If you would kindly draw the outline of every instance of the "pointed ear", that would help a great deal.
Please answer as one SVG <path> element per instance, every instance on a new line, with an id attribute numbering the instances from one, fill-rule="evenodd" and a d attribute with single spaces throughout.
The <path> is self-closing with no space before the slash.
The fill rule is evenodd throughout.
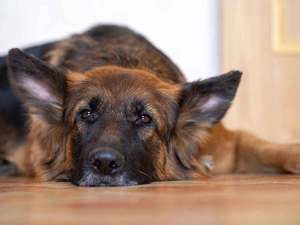
<path id="1" fill-rule="evenodd" d="M 178 122 L 183 126 L 188 126 L 197 123 L 197 126 L 210 127 L 217 123 L 222 119 L 229 108 L 233 100 L 239 85 L 242 73 L 238 71 L 231 71 L 227 73 L 216 77 L 214 77 L 201 81 L 197 81 L 185 84 L 182 89 L 182 93 L 181 98 L 179 103 L 180 107 Z"/>
<path id="2" fill-rule="evenodd" d="M 63 72 L 44 62 L 31 55 L 25 53 L 18 49 L 13 49 L 9 51 L 8 58 L 9 77 L 11 85 L 15 92 L 27 108 L 29 114 L 36 114 L 43 117 L 45 119 L 50 123 L 57 123 L 62 120 L 64 91 L 65 83 L 65 76 Z"/>
<path id="3" fill-rule="evenodd" d="M 176 126 L 175 128 L 172 142 L 173 150 L 179 162 L 184 168 L 189 169 L 197 168 L 205 173 L 207 169 L 211 169 L 205 159 L 203 162 L 201 154 L 199 151 L 199 146 L 201 146 L 201 141 L 205 140 L 208 134 L 208 129 L 212 127 L 222 119 L 229 108 L 235 95 L 239 85 L 241 77 L 241 72 L 237 71 L 232 71 L 225 74 L 205 80 L 188 83 L 183 85 L 179 102 L 179 111 Z"/>

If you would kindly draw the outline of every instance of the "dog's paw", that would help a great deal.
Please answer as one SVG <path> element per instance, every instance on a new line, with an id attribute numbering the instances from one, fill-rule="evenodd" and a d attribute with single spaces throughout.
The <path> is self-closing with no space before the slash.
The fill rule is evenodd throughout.
<path id="1" fill-rule="evenodd" d="M 18 176 L 22 174 L 20 172 L 19 170 L 15 164 L 5 159 L 0 159 L 0 177 L 14 176 Z"/>
<path id="2" fill-rule="evenodd" d="M 283 164 L 283 169 L 287 172 L 295 174 L 300 174 L 300 144 L 292 144 L 294 145 L 289 145 L 289 146 L 284 153 L 283 155 L 282 153 L 280 160 Z"/>

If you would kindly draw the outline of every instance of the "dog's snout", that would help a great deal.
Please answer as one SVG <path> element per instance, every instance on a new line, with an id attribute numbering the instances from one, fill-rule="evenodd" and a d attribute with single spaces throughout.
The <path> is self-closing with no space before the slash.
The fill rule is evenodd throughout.
<path id="1" fill-rule="evenodd" d="M 91 163 L 96 172 L 101 174 L 102 175 L 106 175 L 108 176 L 116 174 L 122 170 L 124 166 L 125 160 L 123 155 L 118 152 L 114 150 L 98 150 L 92 154 L 90 160 Z"/>

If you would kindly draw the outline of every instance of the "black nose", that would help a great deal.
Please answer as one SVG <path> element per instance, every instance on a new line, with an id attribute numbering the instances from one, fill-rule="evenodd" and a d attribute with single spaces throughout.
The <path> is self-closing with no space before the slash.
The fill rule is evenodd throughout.
<path id="1" fill-rule="evenodd" d="M 93 167 L 96 171 L 102 175 L 113 175 L 121 171 L 123 168 L 125 160 L 123 155 L 118 152 L 114 150 L 99 150 L 97 151 L 91 155 L 91 158 L 90 163 L 91 161 Z"/>

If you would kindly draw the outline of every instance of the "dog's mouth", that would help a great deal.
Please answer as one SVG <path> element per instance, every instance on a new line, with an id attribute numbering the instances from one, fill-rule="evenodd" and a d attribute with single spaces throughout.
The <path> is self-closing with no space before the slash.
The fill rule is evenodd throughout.
<path id="1" fill-rule="evenodd" d="M 75 185 L 85 187 L 110 186 L 129 186 L 138 185 L 138 182 L 133 180 L 130 180 L 123 177 L 125 176 L 118 176 L 117 178 L 105 177 L 97 178 L 90 176 L 85 179 L 81 179 L 77 181 L 73 180 L 70 181 Z"/>
<path id="2" fill-rule="evenodd" d="M 87 173 L 79 179 L 71 179 L 71 182 L 76 185 L 79 186 L 87 187 L 100 186 L 126 186 L 137 185 L 138 183 L 137 181 L 131 180 L 126 176 L 126 174 L 113 177 L 109 176 L 101 176 L 91 173 Z"/>
<path id="3" fill-rule="evenodd" d="M 74 174 L 66 180 L 63 181 L 69 181 L 73 184 L 77 186 L 85 187 L 110 186 L 131 186 L 135 185 L 146 184 L 152 182 L 152 180 L 148 179 L 145 178 L 147 177 L 140 177 L 135 179 L 130 177 L 127 172 L 125 172 L 118 174 L 114 176 L 106 176 L 100 175 L 89 170 L 85 170 L 80 174 Z"/>

